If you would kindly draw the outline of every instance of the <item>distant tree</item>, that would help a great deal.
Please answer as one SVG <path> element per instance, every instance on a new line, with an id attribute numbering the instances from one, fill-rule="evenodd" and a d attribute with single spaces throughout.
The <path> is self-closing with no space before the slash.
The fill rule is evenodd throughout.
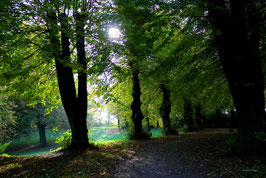
<path id="1" fill-rule="evenodd" d="M 183 98 L 184 102 L 184 121 L 186 126 L 186 130 L 189 132 L 197 131 L 196 130 L 195 125 L 195 121 L 193 117 L 193 109 L 192 104 L 190 100 L 186 98 Z"/>
<path id="2" fill-rule="evenodd" d="M 16 124 L 14 128 L 16 132 L 16 136 L 24 136 L 32 134 L 36 128 L 37 127 L 38 128 L 39 138 L 39 145 L 40 147 L 44 147 L 48 145 L 46 138 L 46 128 L 48 127 L 52 128 L 56 127 L 60 128 L 65 129 L 66 121 L 66 117 L 64 113 L 60 113 L 62 112 L 62 108 L 54 108 L 49 114 L 47 111 L 48 107 L 49 109 L 49 104 L 44 105 L 40 103 L 34 106 L 30 106 L 28 105 L 30 104 L 25 101 L 21 100 L 16 100 L 16 105 L 17 105 L 15 109 L 13 109 L 13 112 L 15 112 L 16 120 Z"/>
<path id="3" fill-rule="evenodd" d="M 171 97 L 170 92 L 166 87 L 164 83 L 163 82 L 160 86 L 161 89 L 163 94 L 163 101 L 160 110 L 160 114 L 162 118 L 163 124 L 163 131 L 165 135 L 177 134 L 177 130 L 176 132 L 171 126 L 170 114 L 171 110 Z"/>
<path id="4" fill-rule="evenodd" d="M 145 31 L 144 25 L 152 20 L 153 14 L 152 10 L 148 8 L 154 4 L 149 1 L 133 1 L 127 2 L 119 0 L 115 0 L 117 14 L 122 24 L 121 26 L 123 29 L 125 41 L 124 42 L 125 49 L 124 54 L 127 58 L 127 64 L 132 74 L 132 84 L 133 82 L 132 91 L 132 96 L 133 100 L 131 104 L 132 116 L 132 120 L 134 128 L 132 135 L 132 138 L 137 139 L 141 139 L 150 137 L 143 131 L 142 122 L 144 118 L 143 113 L 141 109 L 141 85 L 140 76 L 142 72 L 142 63 L 147 59 L 152 48 L 152 43 L 147 35 Z"/>
<path id="5" fill-rule="evenodd" d="M 198 103 L 195 107 L 195 117 L 197 128 L 201 130 L 204 129 L 204 117 L 201 112 L 202 112 L 201 105 Z"/>

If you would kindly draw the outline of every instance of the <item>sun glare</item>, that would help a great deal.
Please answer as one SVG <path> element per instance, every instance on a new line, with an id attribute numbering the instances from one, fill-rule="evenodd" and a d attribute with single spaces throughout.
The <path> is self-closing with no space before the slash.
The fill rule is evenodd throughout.
<path id="1" fill-rule="evenodd" d="M 110 28 L 109 31 L 109 37 L 112 38 L 119 38 L 120 34 L 121 34 L 119 29 L 115 28 Z"/>

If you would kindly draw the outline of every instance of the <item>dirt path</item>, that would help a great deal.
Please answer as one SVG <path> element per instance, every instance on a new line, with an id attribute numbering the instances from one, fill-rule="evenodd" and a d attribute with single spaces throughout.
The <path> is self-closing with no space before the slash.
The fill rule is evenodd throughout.
<path id="1" fill-rule="evenodd" d="M 195 134 L 189 134 L 174 136 L 170 136 L 143 141 L 127 150 L 123 150 L 124 156 L 124 160 L 120 165 L 116 167 L 116 172 L 113 177 L 138 177 L 153 178 L 160 177 L 169 178 L 173 177 L 178 178 L 191 178 L 214 177 L 230 177 L 239 173 L 237 171 L 233 173 L 234 168 L 233 164 L 237 164 L 239 167 L 239 161 L 236 157 L 232 159 L 225 156 L 225 144 L 226 136 L 229 134 L 228 129 L 211 129 Z M 243 170 L 238 170 L 243 176 Z"/>

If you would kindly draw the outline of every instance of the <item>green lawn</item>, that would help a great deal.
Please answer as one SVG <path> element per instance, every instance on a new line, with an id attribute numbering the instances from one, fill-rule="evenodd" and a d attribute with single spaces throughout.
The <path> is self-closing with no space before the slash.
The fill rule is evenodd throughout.
<path id="1" fill-rule="evenodd" d="M 51 150 L 55 150 L 58 146 L 59 145 L 55 145 L 55 142 L 58 137 L 62 136 L 64 131 L 60 131 L 56 132 L 49 129 L 47 129 L 46 132 L 47 141 L 50 146 L 51 147 L 42 148 L 38 147 L 39 137 L 38 133 L 37 131 L 27 136 L 23 136 L 12 140 L 9 146 L 9 151 L 7 151 L 8 154 L 14 156 L 28 156 L 39 155 L 41 154 L 50 152 Z M 120 129 L 120 130 L 116 127 L 95 127 L 91 129 L 90 128 L 90 133 L 89 135 L 90 141 L 97 145 L 107 144 L 111 143 L 124 141 L 128 141 L 127 134 L 128 133 L 124 130 Z M 163 136 L 163 134 L 160 129 L 151 129 L 152 133 L 152 137 L 159 137 Z"/>
<path id="2" fill-rule="evenodd" d="M 119 129 L 121 130 L 119 131 L 120 130 L 116 127 L 95 127 L 91 129 L 91 133 L 92 132 L 89 136 L 91 141 L 96 144 L 103 144 L 115 142 L 122 141 L 127 141 L 128 139 L 126 130 Z M 163 136 L 163 133 L 161 131 L 161 129 L 151 129 L 152 133 L 152 137 L 158 137 Z"/>
<path id="3" fill-rule="evenodd" d="M 9 148 L 13 148 L 24 147 L 30 145 L 38 145 L 39 141 L 39 134 L 37 129 L 33 131 L 32 132 L 32 133 L 28 135 L 23 135 L 19 137 L 12 140 L 11 141 L 9 147 Z M 54 144 L 57 138 L 58 137 L 63 135 L 63 131 L 59 131 L 57 132 L 53 131 L 50 129 L 46 129 L 46 136 L 48 144 Z"/>

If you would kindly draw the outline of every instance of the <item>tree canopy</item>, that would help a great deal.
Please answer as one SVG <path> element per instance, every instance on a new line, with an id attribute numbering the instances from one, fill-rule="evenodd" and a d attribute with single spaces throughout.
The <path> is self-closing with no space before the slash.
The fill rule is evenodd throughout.
<path id="1" fill-rule="evenodd" d="M 1 63 L 0 70 L 1 82 L 0 105 L 5 105 L 5 111 L 0 110 L 0 122 L 4 119 L 7 125 L 12 123 L 13 114 L 9 109 L 15 104 L 4 101 L 8 98 L 17 99 L 22 98 L 32 105 L 49 103 L 50 110 L 62 103 L 68 119 L 72 135 L 71 147 L 87 148 L 91 146 L 88 140 L 87 117 L 88 101 L 107 103 L 110 111 L 120 119 L 125 120 L 133 127 L 132 138 L 138 139 L 150 137 L 143 129 L 144 118 L 150 118 L 152 123 L 159 121 L 163 123 L 165 134 L 171 134 L 184 120 L 188 126 L 195 124 L 201 129 L 204 116 L 217 111 L 225 113 L 236 110 L 239 126 L 240 139 L 244 142 L 255 137 L 255 133 L 265 130 L 265 38 L 265 24 L 262 20 L 266 17 L 264 4 L 261 0 L 227 1 L 223 0 L 179 1 L 158 0 L 154 1 L 146 0 L 125 1 L 121 0 L 106 1 L 68 0 L 49 0 L 13 1 L 3 0 L 0 3 L 1 8 L 0 15 L 0 57 Z M 120 34 L 113 37 L 108 36 L 111 28 L 119 29 Z"/>

